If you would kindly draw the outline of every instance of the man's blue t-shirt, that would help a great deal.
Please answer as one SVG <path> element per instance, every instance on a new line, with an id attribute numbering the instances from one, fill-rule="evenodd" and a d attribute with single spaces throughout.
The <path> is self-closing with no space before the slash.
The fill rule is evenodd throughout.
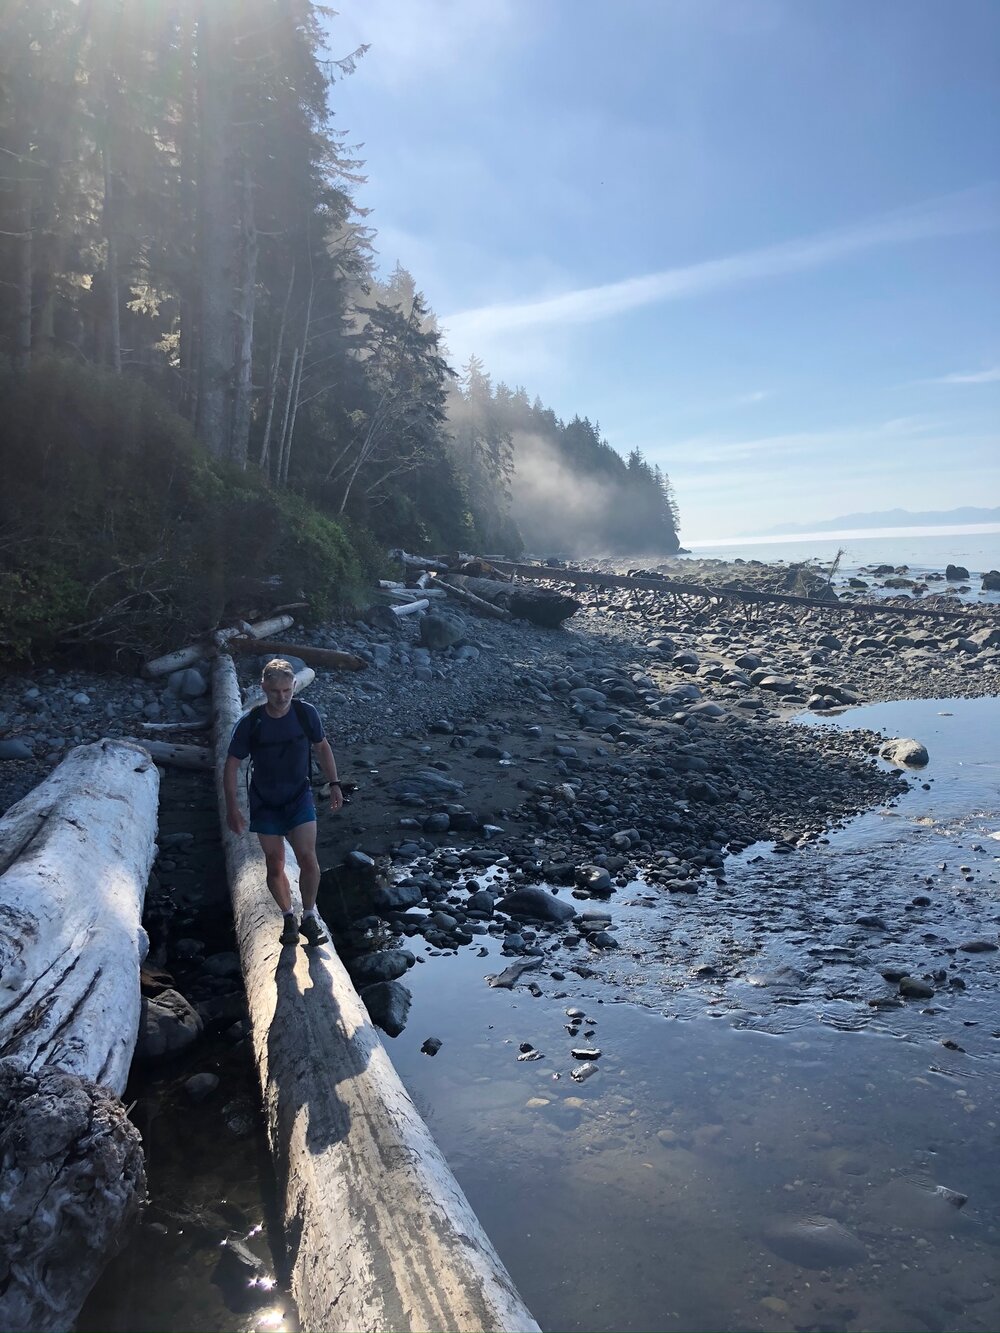
<path id="1" fill-rule="evenodd" d="M 322 742 L 325 733 L 320 715 L 312 705 L 298 700 L 308 729 L 304 735 L 294 704 L 282 718 L 272 718 L 265 709 L 261 710 L 254 740 L 253 769 L 250 791 L 251 814 L 257 808 L 280 809 L 308 791 L 310 745 Z M 234 727 L 228 751 L 230 755 L 242 760 L 250 754 L 251 712 L 243 715 Z"/>

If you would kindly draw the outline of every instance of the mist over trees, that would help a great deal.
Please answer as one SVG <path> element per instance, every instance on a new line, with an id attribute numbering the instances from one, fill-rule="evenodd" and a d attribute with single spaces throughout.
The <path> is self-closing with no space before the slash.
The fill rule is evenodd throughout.
<path id="1" fill-rule="evenodd" d="M 677 549 L 677 512 L 668 479 L 636 452 L 623 460 L 585 416 L 563 422 L 522 388 L 495 382 L 478 358 L 454 369 L 434 315 L 405 269 L 377 277 L 375 232 L 352 193 L 364 179 L 356 151 L 334 117 L 337 81 L 352 74 L 366 48 L 330 60 L 323 23 L 337 19 L 308 0 L 12 0 L 0 12 L 0 361 L 10 376 L 51 375 L 53 360 L 140 382 L 191 427 L 216 465 L 259 477 L 273 492 L 294 492 L 320 511 L 398 544 L 465 548 L 507 554 L 668 553 Z"/>

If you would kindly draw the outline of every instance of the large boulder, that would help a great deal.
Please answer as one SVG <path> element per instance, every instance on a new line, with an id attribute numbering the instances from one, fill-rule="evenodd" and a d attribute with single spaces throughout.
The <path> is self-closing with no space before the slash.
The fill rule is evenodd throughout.
<path id="1" fill-rule="evenodd" d="M 883 744 L 879 752 L 881 758 L 902 767 L 924 767 L 929 761 L 929 755 L 927 749 L 922 743 L 910 738 L 895 738 Z"/>
<path id="2" fill-rule="evenodd" d="M 465 637 L 465 627 L 457 621 L 443 615 L 432 613 L 424 616 L 420 624 L 420 644 L 434 652 L 440 652 L 459 643 Z"/>
<path id="3" fill-rule="evenodd" d="M 411 1002 L 411 992 L 397 980 L 378 982 L 364 987 L 360 993 L 373 1023 L 388 1035 L 394 1037 L 400 1035 L 405 1028 Z"/>
<path id="4" fill-rule="evenodd" d="M 982 578 L 982 587 L 984 591 L 1000 591 L 1000 571 L 994 569 L 983 573 Z"/>
<path id="5" fill-rule="evenodd" d="M 414 962 L 414 955 L 407 950 L 397 949 L 387 949 L 359 956 L 348 961 L 347 967 L 356 985 L 360 987 L 385 981 L 393 981 L 404 975 L 408 969 Z"/>
<path id="6" fill-rule="evenodd" d="M 967 568 L 950 563 L 946 566 L 945 577 L 947 581 L 959 581 L 968 580 L 970 576 Z"/>

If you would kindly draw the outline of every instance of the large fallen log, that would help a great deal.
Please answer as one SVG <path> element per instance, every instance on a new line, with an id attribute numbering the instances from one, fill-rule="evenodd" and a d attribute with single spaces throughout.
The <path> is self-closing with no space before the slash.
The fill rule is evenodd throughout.
<path id="1" fill-rule="evenodd" d="M 140 1140 L 118 1099 L 125 1085 L 138 1031 L 140 1009 L 139 968 L 149 943 L 140 924 L 144 894 L 155 851 L 158 775 L 147 754 L 127 743 L 107 740 L 74 749 L 44 782 L 8 810 L 0 822 L 0 1327 L 7 1331 L 68 1329 L 105 1263 L 113 1255 L 146 1190 Z"/>
<path id="2" fill-rule="evenodd" d="M 281 615 L 250 625 L 242 624 L 217 631 L 196 643 L 154 659 L 144 664 L 142 673 L 147 677 L 160 677 L 192 665 L 205 657 L 210 657 L 231 640 L 238 637 L 266 638 L 290 628 L 294 622 L 291 615 Z"/>
<path id="3" fill-rule="evenodd" d="M 507 611 L 513 619 L 523 619 L 547 628 L 555 628 L 575 613 L 582 603 L 569 596 L 551 589 L 529 584 L 508 583 L 456 574 L 448 574 L 447 582 Z"/>
<path id="4" fill-rule="evenodd" d="M 457 583 L 447 582 L 439 577 L 437 581 L 443 591 L 452 595 L 461 601 L 471 606 L 480 614 L 492 618 L 507 620 L 511 619 L 510 612 L 500 605 L 496 605 L 473 593 L 466 587 L 459 586 Z"/>
<path id="5" fill-rule="evenodd" d="M 894 615 L 902 618 L 969 619 L 983 608 L 969 607 L 956 611 L 924 607 L 918 604 L 907 606 L 891 603 L 832 600 L 737 587 L 730 584 L 723 586 L 692 584 L 665 577 L 659 578 L 611 574 L 568 567 L 553 567 L 496 562 L 498 569 L 521 578 L 542 582 L 572 583 L 577 586 L 614 587 L 657 592 L 665 596 L 694 597 L 710 602 L 733 602 L 746 606 L 775 605 L 804 610 L 809 608 L 838 613 L 864 615 Z"/>
<path id="6" fill-rule="evenodd" d="M 241 708 L 232 659 L 220 654 L 212 671 L 220 813 L 235 922 L 247 990 L 252 1042 L 260 1076 L 268 1134 L 275 1163 L 279 1206 L 289 1243 L 292 1290 L 304 1329 L 403 1333 L 407 1330 L 536 1330 L 536 1326 L 394 1070 L 370 1020 L 332 946 L 310 951 L 279 946 L 280 919 L 265 887 L 265 867 L 255 839 L 231 835 L 227 828 L 220 780 L 229 738 Z M 298 873 L 289 865 L 294 893 Z"/>
<path id="7" fill-rule="evenodd" d="M 368 662 L 358 655 L 337 650 L 319 648 L 309 645 L 299 645 L 272 640 L 238 637 L 231 640 L 226 649 L 235 654 L 269 654 L 273 657 L 295 656 L 307 664 L 340 670 L 359 671 L 368 668 Z"/>

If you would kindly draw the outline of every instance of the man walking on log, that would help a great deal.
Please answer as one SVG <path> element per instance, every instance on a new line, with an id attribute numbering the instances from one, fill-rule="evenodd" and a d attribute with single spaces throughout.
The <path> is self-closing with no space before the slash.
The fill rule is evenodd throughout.
<path id="1" fill-rule="evenodd" d="M 315 910 L 320 874 L 316 853 L 317 819 L 310 780 L 310 747 L 331 787 L 330 807 L 336 813 L 344 804 L 335 759 L 318 712 L 311 704 L 294 699 L 294 670 L 285 659 L 273 659 L 264 668 L 261 685 L 267 701 L 242 716 L 234 728 L 224 769 L 223 781 L 228 828 L 239 836 L 247 827 L 236 796 L 239 765 L 248 755 L 252 761 L 248 789 L 251 832 L 256 832 L 266 859 L 267 887 L 284 915 L 281 944 L 296 944 L 300 932 L 310 946 L 325 943 L 329 939 Z M 300 870 L 299 884 L 303 907 L 301 924 L 296 923 L 285 865 L 285 838 L 294 851 Z"/>

